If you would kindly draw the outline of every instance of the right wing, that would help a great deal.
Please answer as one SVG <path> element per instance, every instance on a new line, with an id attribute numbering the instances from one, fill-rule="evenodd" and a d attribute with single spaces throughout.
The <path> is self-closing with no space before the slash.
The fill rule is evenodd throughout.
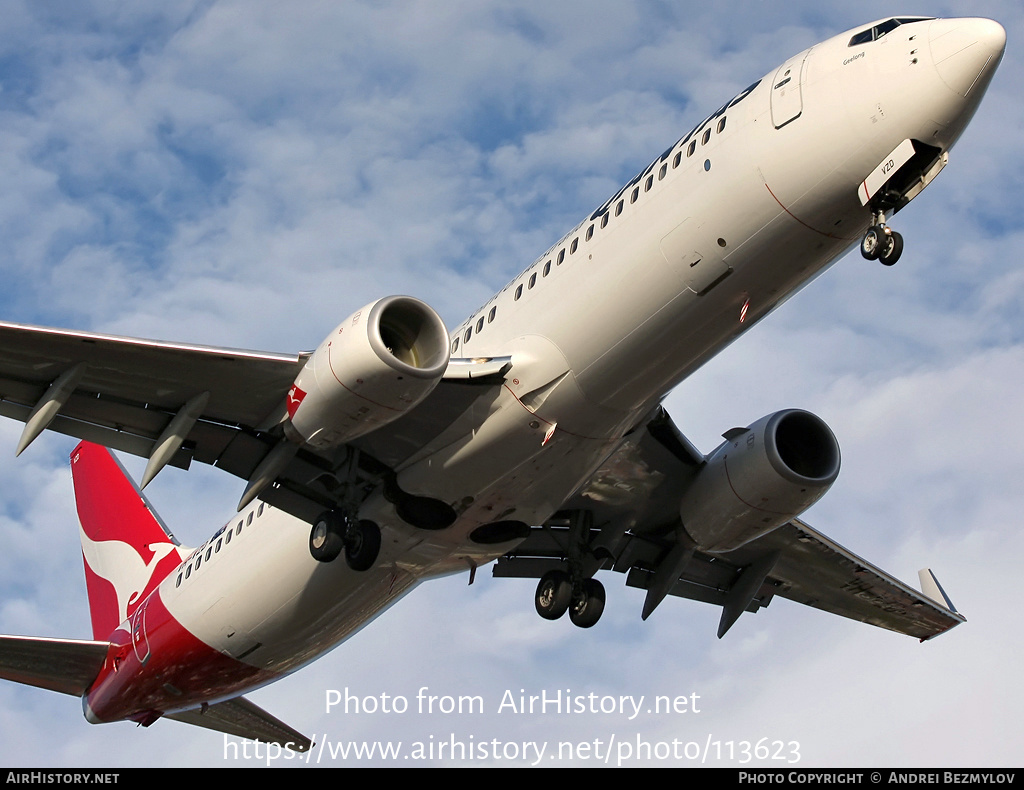
<path id="1" fill-rule="evenodd" d="M 248 481 L 281 440 L 281 422 L 286 415 L 286 395 L 310 354 L 290 355 L 172 343 L 0 322 L 0 414 L 26 423 L 19 452 L 45 428 L 146 458 L 157 456 L 156 471 L 165 464 L 187 469 L 193 460 L 213 465 Z M 339 470 L 346 468 L 358 447 L 358 477 L 369 488 L 446 428 L 498 382 L 510 364 L 508 358 L 479 360 L 452 359 L 442 381 L 421 405 L 394 422 L 328 454 L 304 446 L 277 474 L 275 485 L 260 493 L 260 498 L 308 521 L 337 504 Z"/>
<path id="2" fill-rule="evenodd" d="M 26 422 L 60 377 L 73 373 L 69 391 L 47 427 L 53 430 L 146 458 L 170 421 L 187 404 L 207 392 L 207 399 L 185 441 L 169 463 L 186 469 L 192 460 L 223 466 L 234 474 L 245 476 L 253 444 L 261 425 L 274 423 L 278 412 L 283 413 L 284 396 L 305 361 L 307 355 L 282 355 L 145 340 L 0 322 L 0 415 Z"/>

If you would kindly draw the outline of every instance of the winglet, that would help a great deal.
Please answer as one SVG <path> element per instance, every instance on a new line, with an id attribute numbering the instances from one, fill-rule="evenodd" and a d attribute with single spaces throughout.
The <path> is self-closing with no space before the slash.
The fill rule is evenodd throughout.
<path id="1" fill-rule="evenodd" d="M 931 570 L 926 568 L 919 570 L 919 578 L 921 585 L 922 592 L 928 597 L 937 603 L 942 605 L 953 613 L 960 614 L 952 602 L 939 583 L 936 576 Z"/>

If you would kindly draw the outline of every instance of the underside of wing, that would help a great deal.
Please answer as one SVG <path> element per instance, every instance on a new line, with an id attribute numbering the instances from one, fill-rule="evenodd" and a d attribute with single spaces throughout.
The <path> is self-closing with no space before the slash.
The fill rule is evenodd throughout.
<path id="1" fill-rule="evenodd" d="M 193 710 L 168 715 L 166 718 L 252 740 L 258 740 L 265 743 L 275 743 L 296 752 L 307 752 L 312 745 L 311 740 L 282 722 L 244 697 L 238 697 L 220 703 Z"/>
<path id="2" fill-rule="evenodd" d="M 255 434 L 258 427 L 275 421 L 278 412 L 283 413 L 284 396 L 303 363 L 304 355 L 282 355 L 163 342 L 4 323 L 0 323 L 0 414 L 27 423 L 35 411 L 51 418 L 43 427 L 147 458 L 172 419 L 188 404 L 205 394 L 205 398 L 171 463 L 186 469 L 192 459 L 211 464 L 233 457 L 240 431 Z"/>
<path id="3" fill-rule="evenodd" d="M 600 568 L 626 573 L 626 585 L 648 591 L 642 616 L 646 619 L 667 595 L 687 598 L 723 607 L 718 636 L 722 637 L 744 612 L 755 612 L 768 605 L 776 595 L 839 615 L 926 640 L 964 622 L 935 582 L 931 596 L 922 594 L 836 543 L 793 516 L 726 551 L 707 551 L 691 537 L 681 514 L 708 513 L 719 500 L 710 496 L 711 506 L 695 506 L 686 499 L 708 496 L 698 482 L 716 456 L 702 457 L 680 433 L 660 408 L 651 419 L 632 433 L 562 510 L 495 565 L 494 576 L 541 578 L 555 570 L 590 577 Z M 753 445 L 762 438 L 752 430 L 769 418 L 750 427 L 726 432 L 726 445 Z M 725 475 L 731 495 L 738 481 Z"/>
<path id="4" fill-rule="evenodd" d="M 0 322 L 0 415 L 27 423 L 17 452 L 22 451 L 45 428 L 149 459 L 143 487 L 166 465 L 187 469 L 193 461 L 214 465 L 251 483 L 261 473 L 266 479 L 250 493 L 307 521 L 374 486 L 472 407 L 483 391 L 492 388 L 510 364 L 508 359 L 451 360 L 437 386 L 419 406 L 354 440 L 323 447 L 285 439 L 284 424 L 289 417 L 288 397 L 311 354 L 290 355 L 172 343 Z"/>

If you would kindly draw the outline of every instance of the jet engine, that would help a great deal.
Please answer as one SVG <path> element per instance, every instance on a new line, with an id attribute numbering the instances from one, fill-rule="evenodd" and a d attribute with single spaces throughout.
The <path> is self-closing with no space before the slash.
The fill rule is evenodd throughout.
<path id="1" fill-rule="evenodd" d="M 287 396 L 288 429 L 314 448 L 327 449 L 368 433 L 400 417 L 425 399 L 441 379 L 449 361 L 448 333 L 439 316 L 425 303 L 407 296 L 389 296 L 366 306 L 341 323 L 320 345 L 301 370 Z"/>
<path id="2" fill-rule="evenodd" d="M 840 467 L 840 450 L 832 431 L 820 418 L 803 410 L 785 410 L 764 417 L 746 428 L 735 428 L 724 434 L 726 441 L 711 454 L 683 495 L 680 510 L 683 527 L 702 551 L 727 552 L 746 544 L 795 518 L 821 497 L 837 478 Z"/>

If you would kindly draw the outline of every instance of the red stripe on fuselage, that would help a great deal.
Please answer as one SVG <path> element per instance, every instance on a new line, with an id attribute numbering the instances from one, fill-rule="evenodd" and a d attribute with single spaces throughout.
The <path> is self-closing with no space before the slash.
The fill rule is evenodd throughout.
<path id="1" fill-rule="evenodd" d="M 205 644 L 176 621 L 164 605 L 157 589 L 139 609 L 139 614 L 120 626 L 109 638 L 111 646 L 102 670 L 86 694 L 87 716 L 93 722 L 109 722 L 126 719 L 150 723 L 158 714 L 196 707 L 205 702 L 215 702 L 230 698 L 279 678 L 279 674 L 245 664 Z"/>

